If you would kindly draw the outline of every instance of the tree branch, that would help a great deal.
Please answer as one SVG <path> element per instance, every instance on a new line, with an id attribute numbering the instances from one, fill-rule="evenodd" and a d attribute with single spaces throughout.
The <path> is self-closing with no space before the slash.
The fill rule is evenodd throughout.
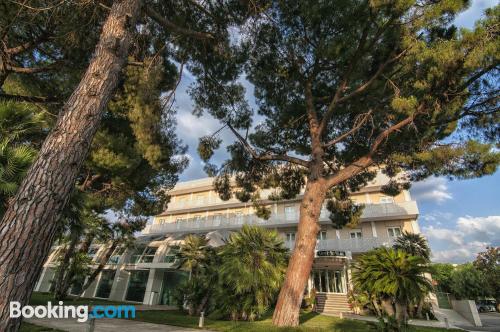
<path id="1" fill-rule="evenodd" d="M 59 63 L 54 63 L 49 65 L 41 67 L 20 67 L 7 65 L 6 67 L 6 71 L 15 72 L 13 73 L 30 74 L 39 73 L 54 70 L 56 70 Z"/>
<path id="2" fill-rule="evenodd" d="M 148 6 L 144 6 L 144 10 L 147 16 L 148 16 L 161 26 L 170 31 L 172 31 L 182 35 L 190 37 L 201 40 L 214 40 L 215 38 L 211 33 L 195 31 L 187 28 L 181 27 L 177 25 L 169 20 L 163 17 L 158 13 Z"/>
<path id="3" fill-rule="evenodd" d="M 394 53 L 393 51 L 385 62 L 381 64 L 373 76 L 364 83 L 359 86 L 353 91 L 345 96 L 341 97 L 341 95 L 348 81 L 344 81 L 339 87 L 336 92 L 334 97 L 329 105 L 326 113 L 321 122 L 320 133 L 324 131 L 327 126 L 329 121 L 333 115 L 334 110 L 336 105 L 346 101 L 360 94 L 366 90 L 382 73 L 388 65 L 396 61 L 402 57 L 409 49 L 405 49 L 398 55 L 393 57 Z"/>
<path id="4" fill-rule="evenodd" d="M 370 112 L 364 114 L 360 114 L 360 116 L 363 116 L 352 129 L 339 136 L 334 139 L 323 145 L 324 148 L 334 145 L 340 142 L 349 136 L 353 134 L 359 130 L 366 122 L 370 116 L 372 112 L 372 110 L 368 111 Z"/>
<path id="5" fill-rule="evenodd" d="M 299 165 L 307 168 L 310 166 L 310 162 L 299 158 L 286 155 L 279 155 L 266 153 L 264 154 L 258 154 L 256 150 L 248 143 L 246 139 L 241 136 L 228 122 L 227 124 L 228 128 L 229 128 L 241 143 L 254 159 L 264 161 L 285 161 Z"/>
<path id="6" fill-rule="evenodd" d="M 0 93 L 0 99 L 9 100 L 19 102 L 43 103 L 60 103 L 64 102 L 61 99 L 54 97 L 34 96 L 18 95 L 17 95 L 2 93 Z"/>

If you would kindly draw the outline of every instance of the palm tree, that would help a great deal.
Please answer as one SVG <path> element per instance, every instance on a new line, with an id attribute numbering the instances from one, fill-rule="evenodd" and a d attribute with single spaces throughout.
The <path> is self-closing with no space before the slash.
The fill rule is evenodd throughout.
<path id="1" fill-rule="evenodd" d="M 414 301 L 418 301 L 426 295 L 432 288 L 430 281 L 423 274 L 430 272 L 430 268 L 425 259 L 420 256 L 413 256 L 401 250 L 395 250 L 391 248 L 382 247 L 368 252 L 360 257 L 353 265 L 353 280 L 355 287 L 370 294 L 376 294 L 379 298 L 384 299 L 391 298 L 395 305 L 395 317 L 399 326 L 406 322 L 406 316 L 408 304 Z"/>
<path id="2" fill-rule="evenodd" d="M 28 145 L 12 144 L 9 139 L 4 138 L 0 142 L 0 217 L 3 215 L 9 198 L 15 194 L 20 183 L 24 177 L 36 154 L 36 151 Z"/>
<path id="3" fill-rule="evenodd" d="M 263 313 L 272 305 L 284 279 L 288 255 L 288 251 L 285 247 L 281 238 L 275 231 L 245 225 L 240 231 L 231 235 L 227 242 L 221 249 L 219 255 L 222 261 L 219 269 L 219 273 L 223 291 L 222 300 L 218 305 L 225 309 L 225 313 L 230 313 L 233 319 L 240 318 L 252 320 Z"/>
<path id="4" fill-rule="evenodd" d="M 210 251 L 211 249 L 208 244 L 208 240 L 204 236 L 192 235 L 193 234 L 186 236 L 178 254 L 181 262 L 180 267 L 189 270 L 189 279 L 191 279 L 193 274 L 197 274 L 199 270 L 203 267 L 209 258 Z"/>
<path id="5" fill-rule="evenodd" d="M 413 256 L 419 256 L 423 258 L 429 262 L 431 253 L 430 248 L 426 239 L 420 234 L 403 231 L 402 235 L 397 238 L 394 243 L 393 248 L 397 250 L 401 250 Z"/>

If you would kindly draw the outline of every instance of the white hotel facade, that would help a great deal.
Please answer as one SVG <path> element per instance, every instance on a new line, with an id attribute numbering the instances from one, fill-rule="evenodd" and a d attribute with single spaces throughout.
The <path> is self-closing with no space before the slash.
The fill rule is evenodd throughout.
<path id="1" fill-rule="evenodd" d="M 301 195 L 292 200 L 274 201 L 264 201 L 272 210 L 269 220 L 259 219 L 254 213 L 251 203 L 242 203 L 234 199 L 227 201 L 220 200 L 212 185 L 213 178 L 178 183 L 170 193 L 171 199 L 167 211 L 155 217 L 137 238 L 135 249 L 117 249 L 98 278 L 85 292 L 83 296 L 135 303 L 158 305 L 175 305 L 172 294 L 177 285 L 186 277 L 186 273 L 178 268 L 176 254 L 185 236 L 193 233 L 207 236 L 213 246 L 221 245 L 230 232 L 239 230 L 245 223 L 278 230 L 288 248 L 293 249 L 298 220 Z M 375 247 L 391 245 L 395 238 L 404 231 L 419 233 L 417 204 L 411 197 L 409 192 L 405 191 L 394 197 L 383 195 L 380 187 L 389 180 L 380 173 L 371 183 L 351 196 L 356 203 L 365 205 L 361 220 L 356 228 L 335 229 L 328 217 L 328 212 L 325 208 L 320 215 L 321 230 L 318 235 L 314 264 L 308 285 L 308 290 L 315 288 L 317 295 L 317 310 L 327 312 L 349 311 L 346 294 L 352 287 L 350 271 L 351 262 L 361 254 Z M 50 291 L 56 268 L 55 261 L 59 251 L 56 247 L 47 261 L 35 290 L 42 292 Z M 105 253 L 106 245 L 94 244 L 87 253 L 97 261 Z M 75 285 L 70 292 L 76 294 L 80 285 Z M 270 192 L 263 191 L 260 196 L 265 199 Z"/>

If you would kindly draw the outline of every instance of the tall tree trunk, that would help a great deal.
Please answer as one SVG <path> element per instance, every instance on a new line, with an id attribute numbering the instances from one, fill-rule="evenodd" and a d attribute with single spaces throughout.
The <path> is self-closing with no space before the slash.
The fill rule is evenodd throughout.
<path id="1" fill-rule="evenodd" d="M 126 61 L 133 30 L 140 11 L 141 0 L 114 1 L 108 17 L 104 23 L 100 39 L 88 68 L 78 86 L 65 104 L 54 128 L 44 142 L 36 160 L 30 168 L 18 191 L 0 223 L 0 331 L 17 331 L 21 323 L 21 318 L 9 319 L 9 302 L 18 301 L 23 305 L 27 303 L 40 273 L 43 263 L 47 257 L 57 230 L 57 222 L 74 186 L 75 180 L 89 150 L 92 140 L 99 125 L 105 108 L 117 85 Z"/>
<path id="2" fill-rule="evenodd" d="M 273 318 L 273 324 L 279 326 L 298 326 L 300 307 L 304 292 L 312 267 L 317 234 L 319 230 L 318 220 L 320 215 L 322 206 L 326 193 L 326 186 L 323 178 L 317 178 L 311 179 L 311 176 L 307 183 L 302 201 L 301 201 L 299 221 L 295 247 L 289 262 L 284 283 L 281 289 L 274 313 Z"/>
<path id="3" fill-rule="evenodd" d="M 394 307 L 392 303 L 392 299 L 389 297 L 383 297 L 385 298 L 381 298 L 381 305 L 385 313 L 390 316 L 394 316 L 395 310 L 394 312 Z"/>
<path id="4" fill-rule="evenodd" d="M 75 233 L 76 234 L 71 234 L 72 238 L 65 251 L 64 256 L 59 265 L 57 271 L 55 289 L 54 294 L 54 298 L 56 301 L 63 300 L 66 294 L 63 291 L 64 287 L 63 283 L 65 274 L 69 271 L 70 259 L 74 256 L 78 242 L 80 238 L 80 235 Z"/>
<path id="5" fill-rule="evenodd" d="M 106 251 L 105 255 L 102 257 L 98 266 L 92 273 L 87 280 L 83 286 L 79 296 L 78 297 L 78 298 L 82 297 L 83 294 L 92 283 L 97 277 L 109 260 L 111 256 L 117 247 L 118 243 L 118 241 L 113 241 L 111 245 Z"/>

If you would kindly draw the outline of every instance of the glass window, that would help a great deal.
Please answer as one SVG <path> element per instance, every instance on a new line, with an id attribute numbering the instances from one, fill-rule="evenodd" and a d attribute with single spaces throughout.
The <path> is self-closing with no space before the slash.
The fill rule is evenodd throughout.
<path id="1" fill-rule="evenodd" d="M 243 220 L 243 215 L 242 211 L 236 211 L 234 214 L 236 222 L 241 223 Z"/>
<path id="2" fill-rule="evenodd" d="M 393 203 L 394 201 L 393 197 L 389 196 L 381 196 L 379 202 L 382 203 Z"/>
<path id="3" fill-rule="evenodd" d="M 81 292 L 86 278 L 79 275 L 73 283 L 70 289 L 70 294 L 73 295 L 80 295 Z"/>
<path id="4" fill-rule="evenodd" d="M 149 270 L 136 270 L 134 271 L 130 271 L 130 275 L 125 299 L 128 301 L 143 302 L 148 278 L 149 274 Z"/>
<path id="5" fill-rule="evenodd" d="M 172 263 L 172 264 L 176 262 L 178 258 L 177 255 L 179 253 L 180 247 L 176 246 L 171 246 L 173 247 L 170 247 L 168 252 L 165 256 L 163 260 L 164 263 Z"/>
<path id="6" fill-rule="evenodd" d="M 360 231 L 351 231 L 350 234 L 350 238 L 353 239 L 361 239 L 362 237 L 362 232 Z"/>
<path id="7" fill-rule="evenodd" d="M 295 240 L 295 233 L 286 233 L 286 241 L 289 242 L 294 242 Z"/>
<path id="8" fill-rule="evenodd" d="M 156 252 L 158 248 L 156 247 L 147 247 L 142 256 L 140 262 L 143 263 L 149 263 L 153 262 L 154 257 Z"/>
<path id="9" fill-rule="evenodd" d="M 317 236 L 317 240 L 326 240 L 327 238 L 327 232 L 325 231 L 322 231 L 318 232 Z"/>
<path id="10" fill-rule="evenodd" d="M 389 237 L 399 237 L 401 235 L 401 231 L 400 227 L 389 227 L 388 229 L 388 233 Z"/>
<path id="11" fill-rule="evenodd" d="M 133 264 L 137 263 L 141 257 L 142 253 L 144 252 L 145 246 L 137 246 L 132 253 L 131 257 L 130 258 L 130 263 Z"/>
<path id="12" fill-rule="evenodd" d="M 116 270 L 102 270 L 101 275 L 98 286 L 97 288 L 95 297 L 106 298 L 108 298 L 110 294 L 114 279 Z"/>
<path id="13" fill-rule="evenodd" d="M 121 257 L 125 250 L 125 248 L 123 247 L 121 248 L 117 248 L 110 257 L 107 263 L 108 264 L 118 264 Z"/>
<path id="14" fill-rule="evenodd" d="M 294 219 L 295 215 L 295 206 L 285 206 L 284 210 L 285 214 L 285 217 L 287 220 Z"/>
<path id="15" fill-rule="evenodd" d="M 96 255 L 99 249 L 98 247 L 94 247 L 89 249 L 87 254 L 88 256 L 89 257 L 93 259 Z"/>

